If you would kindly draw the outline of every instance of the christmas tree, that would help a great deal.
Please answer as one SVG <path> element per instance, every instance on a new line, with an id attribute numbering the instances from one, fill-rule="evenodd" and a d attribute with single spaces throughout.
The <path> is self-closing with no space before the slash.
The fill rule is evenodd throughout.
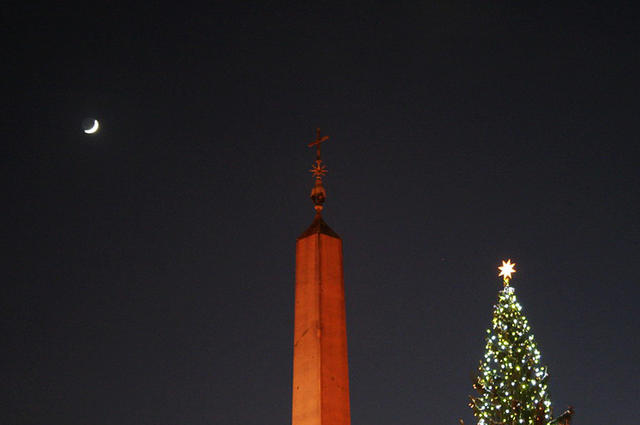
<path id="1" fill-rule="evenodd" d="M 547 425 L 551 420 L 551 404 L 547 390 L 548 375 L 546 366 L 541 365 L 541 356 L 521 307 L 516 298 L 514 290 L 510 283 L 515 264 L 508 260 L 499 269 L 504 279 L 504 288 L 499 292 L 498 302 L 494 307 L 491 327 L 487 331 L 486 343 L 484 359 L 480 361 L 478 374 L 473 386 L 479 394 L 471 398 L 470 406 L 478 420 L 478 425 Z"/>

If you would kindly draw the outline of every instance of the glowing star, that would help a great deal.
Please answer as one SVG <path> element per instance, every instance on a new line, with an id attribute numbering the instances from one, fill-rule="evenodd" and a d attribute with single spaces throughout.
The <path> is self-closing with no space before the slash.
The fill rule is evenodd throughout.
<path id="1" fill-rule="evenodd" d="M 503 276 L 505 281 L 506 281 L 510 280 L 512 276 L 511 275 L 517 271 L 513 267 L 517 264 L 515 263 L 511 263 L 510 259 L 506 261 L 508 262 L 502 261 L 502 266 L 501 266 L 497 268 L 501 271 L 500 272 L 499 276 Z"/>

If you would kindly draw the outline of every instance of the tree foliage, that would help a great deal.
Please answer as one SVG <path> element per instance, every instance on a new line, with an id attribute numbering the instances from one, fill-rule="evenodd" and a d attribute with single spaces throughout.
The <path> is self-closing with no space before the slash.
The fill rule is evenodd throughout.
<path id="1" fill-rule="evenodd" d="M 518 302 L 513 288 L 509 286 L 507 280 L 504 289 L 500 291 L 498 301 L 493 310 L 492 325 L 487 331 L 484 359 L 480 361 L 478 373 L 473 386 L 478 393 L 476 397 L 471 397 L 470 405 L 478 419 L 478 425 L 545 425 L 551 420 L 551 404 L 547 390 L 548 375 L 546 366 L 541 365 L 541 356 L 526 318 L 522 312 L 522 307 Z"/>

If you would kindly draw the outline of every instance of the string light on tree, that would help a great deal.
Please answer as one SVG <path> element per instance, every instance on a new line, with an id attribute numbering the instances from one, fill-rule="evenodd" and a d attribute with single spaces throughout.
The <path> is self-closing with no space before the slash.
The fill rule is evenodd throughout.
<path id="1" fill-rule="evenodd" d="M 499 267 L 499 277 L 503 277 L 503 289 L 499 292 L 498 301 L 494 306 L 491 326 L 487 331 L 484 359 L 480 361 L 478 373 L 473 386 L 478 394 L 471 398 L 470 406 L 478 420 L 478 425 L 547 425 L 551 420 L 551 404 L 548 393 L 548 375 L 546 366 L 542 365 L 540 352 L 537 348 L 531 329 L 510 283 L 512 276 L 515 272 L 515 264 L 509 259 Z"/>

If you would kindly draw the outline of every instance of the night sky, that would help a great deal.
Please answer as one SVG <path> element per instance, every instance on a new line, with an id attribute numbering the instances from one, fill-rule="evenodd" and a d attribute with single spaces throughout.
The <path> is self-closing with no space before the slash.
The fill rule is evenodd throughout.
<path id="1" fill-rule="evenodd" d="M 353 425 L 409 425 L 475 423 L 467 402 L 501 281 L 496 266 L 507 257 L 518 263 L 513 283 L 549 370 L 554 416 L 574 405 L 574 425 L 633 424 L 640 395 L 640 320 L 638 315 L 640 242 L 640 16 L 630 2 L 518 5 L 514 2 L 394 2 L 386 7 L 358 1 L 335 5 L 318 1 L 310 3 L 248 2 L 211 5 L 163 4 L 4 5 L 2 13 L 3 65 L 0 155 L 4 196 L 3 279 L 0 309 L 2 339 L 0 424 L 176 425 L 189 424 L 283 425 L 291 422 L 291 399 L 295 240 L 314 219 L 311 200 L 313 150 L 307 147 L 319 126 L 331 139 L 322 146 L 327 167 L 325 221 L 343 238 Z M 83 134 L 81 124 L 86 117 L 99 118 L 102 128 L 95 136 Z"/>

